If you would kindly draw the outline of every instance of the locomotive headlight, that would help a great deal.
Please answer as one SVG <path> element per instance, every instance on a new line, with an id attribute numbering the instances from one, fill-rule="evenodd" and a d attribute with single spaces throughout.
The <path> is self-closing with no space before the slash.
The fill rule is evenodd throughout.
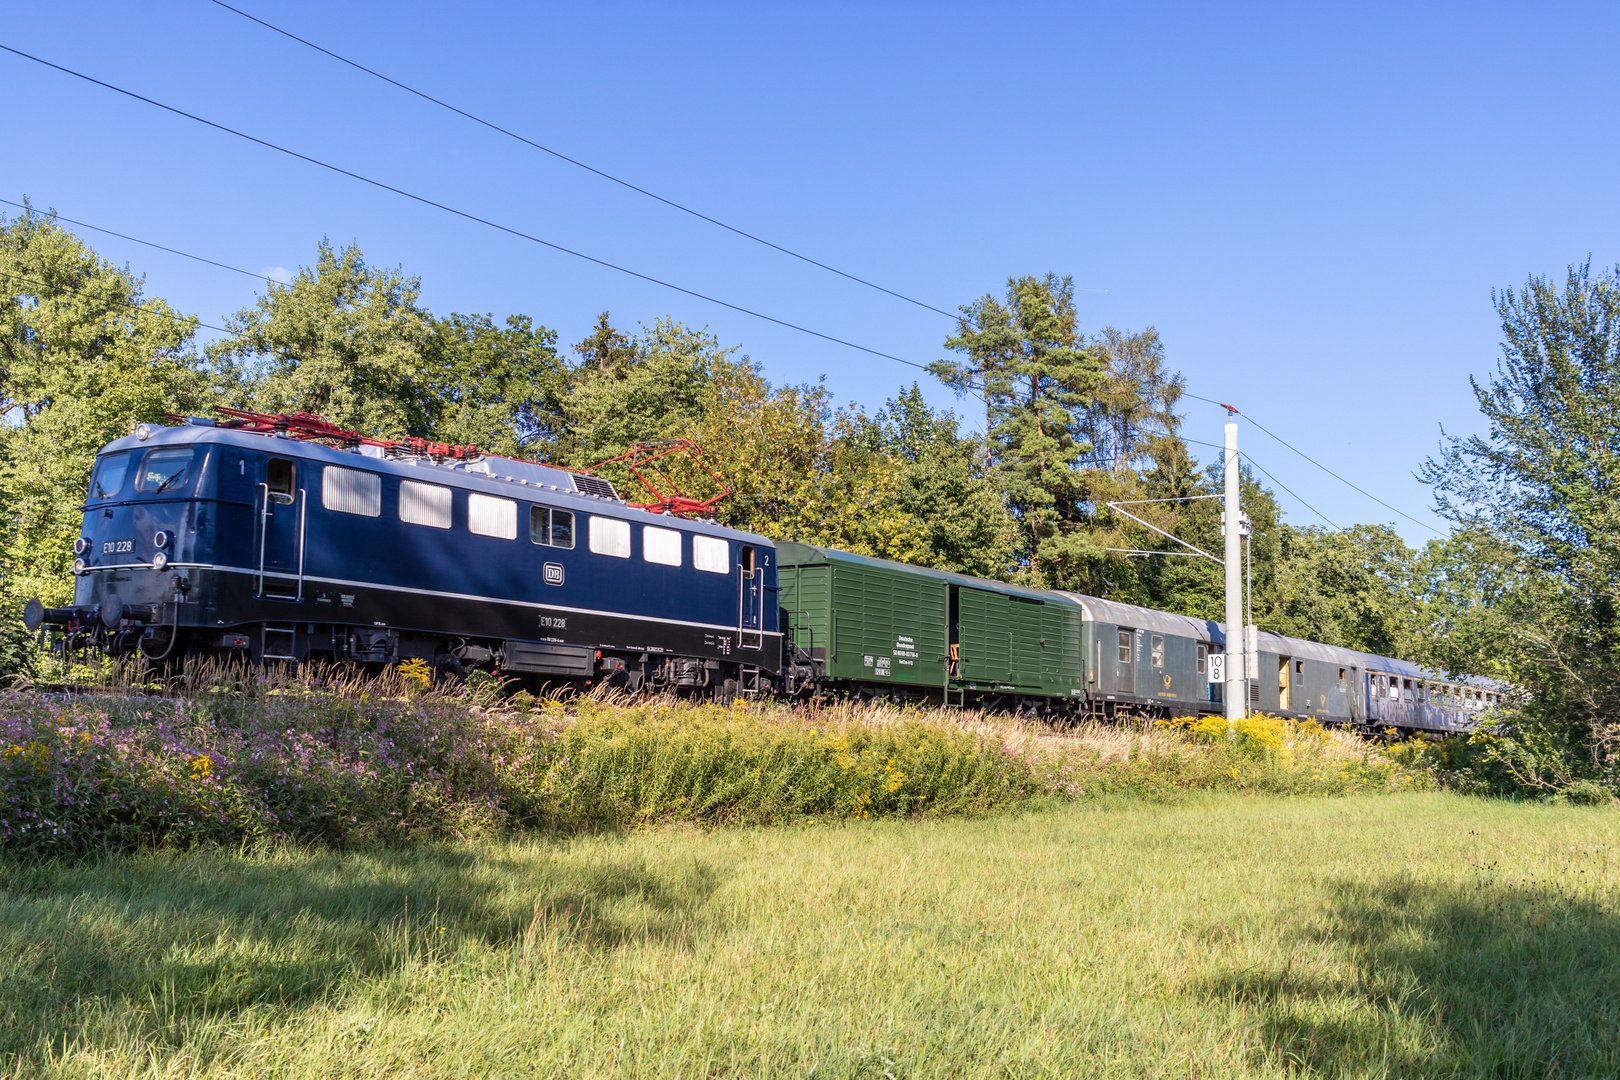
<path id="1" fill-rule="evenodd" d="M 155 570 L 163 571 L 168 564 L 168 556 L 162 552 L 157 552 L 152 559 L 152 565 Z"/>
<path id="2" fill-rule="evenodd" d="M 80 575 L 84 573 L 86 568 L 86 561 L 82 558 L 77 558 L 72 565 L 71 572 L 75 575 Z"/>
<path id="3" fill-rule="evenodd" d="M 152 425 L 148 423 L 141 423 L 135 427 L 134 433 L 139 441 L 146 441 L 152 433 Z"/>
<path id="4" fill-rule="evenodd" d="M 158 531 L 154 536 L 154 546 L 160 550 L 166 548 L 170 540 L 170 534 L 166 531 Z"/>
<path id="5" fill-rule="evenodd" d="M 73 545 L 73 550 L 76 555 L 83 555 L 90 545 L 90 543 L 84 536 L 76 539 Z"/>

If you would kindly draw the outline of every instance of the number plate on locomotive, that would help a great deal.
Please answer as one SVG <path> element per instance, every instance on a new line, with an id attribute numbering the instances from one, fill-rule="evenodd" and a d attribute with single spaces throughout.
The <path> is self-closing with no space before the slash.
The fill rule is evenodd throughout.
<path id="1" fill-rule="evenodd" d="M 101 549 L 101 555 L 117 555 L 133 553 L 135 544 L 133 540 L 111 540 L 102 542 Z"/>

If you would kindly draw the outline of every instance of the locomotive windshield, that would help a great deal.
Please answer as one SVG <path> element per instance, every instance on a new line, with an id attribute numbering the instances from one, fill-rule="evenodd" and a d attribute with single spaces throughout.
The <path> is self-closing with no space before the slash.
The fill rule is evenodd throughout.
<path id="1" fill-rule="evenodd" d="M 97 463 L 91 482 L 89 497 L 92 501 L 114 497 L 122 487 L 127 470 L 129 455 L 127 451 L 103 456 Z"/>
<path id="2" fill-rule="evenodd" d="M 137 474 L 136 491 L 145 493 L 178 492 L 184 488 L 189 478 L 193 452 L 190 448 L 152 450 L 146 456 Z"/>

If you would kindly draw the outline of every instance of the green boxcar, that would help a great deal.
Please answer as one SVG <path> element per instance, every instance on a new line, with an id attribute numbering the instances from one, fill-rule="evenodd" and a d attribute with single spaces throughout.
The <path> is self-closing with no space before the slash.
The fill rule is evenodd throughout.
<path id="1" fill-rule="evenodd" d="M 797 644 L 825 663 L 828 680 L 906 685 L 935 690 L 944 688 L 948 660 L 946 586 L 939 572 L 797 543 L 778 545 L 778 581 L 783 623 Z"/>
<path id="2" fill-rule="evenodd" d="M 1060 595 L 801 544 L 786 543 L 777 547 L 782 622 L 798 645 L 825 663 L 826 677 L 835 682 L 915 687 L 929 692 L 958 691 L 978 697 L 995 696 L 1083 698 L 1084 684 L 1081 606 Z"/>

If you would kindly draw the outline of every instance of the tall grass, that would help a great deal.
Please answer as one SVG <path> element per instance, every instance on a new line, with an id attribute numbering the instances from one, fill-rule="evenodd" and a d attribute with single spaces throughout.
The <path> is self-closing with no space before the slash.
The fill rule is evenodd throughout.
<path id="1" fill-rule="evenodd" d="M 1397 764 L 1368 745 L 1309 724 L 1255 717 L 1229 739 L 1223 723 L 1141 730 L 1092 724 L 1060 729 L 977 712 L 739 701 L 731 709 L 670 698 L 538 700 L 524 693 L 507 699 L 491 681 L 441 693 L 428 688 L 426 669 L 396 668 L 375 679 L 340 670 L 264 671 L 205 665 L 187 669 L 175 682 L 178 697 L 40 695 L 21 691 L 0 695 L 0 851 L 42 855 L 156 846 L 407 843 L 534 829 L 617 827 L 675 821 L 712 825 L 770 824 L 800 820 L 975 815 L 1016 809 L 1038 800 L 1122 795 L 1172 800 L 1196 789 L 1325 795 L 1413 789 L 1430 783 L 1427 770 Z"/>

